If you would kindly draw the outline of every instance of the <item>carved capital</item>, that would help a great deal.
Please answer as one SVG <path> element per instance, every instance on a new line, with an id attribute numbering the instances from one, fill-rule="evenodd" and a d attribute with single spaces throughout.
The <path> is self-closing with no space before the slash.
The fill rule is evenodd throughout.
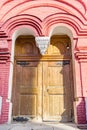
<path id="1" fill-rule="evenodd" d="M 47 49 L 49 44 L 50 44 L 50 37 L 37 37 L 35 38 L 36 42 L 36 45 L 39 49 L 41 54 L 44 55 Z"/>
<path id="2" fill-rule="evenodd" d="M 81 62 L 86 61 L 87 61 L 87 51 L 79 51 L 75 53 L 76 58 Z"/>
<path id="3" fill-rule="evenodd" d="M 2 39 L 1 37 L 0 42 L 0 64 L 5 63 L 6 63 L 6 62 L 10 57 L 10 53 L 8 47 L 8 43 L 7 39 Z"/>

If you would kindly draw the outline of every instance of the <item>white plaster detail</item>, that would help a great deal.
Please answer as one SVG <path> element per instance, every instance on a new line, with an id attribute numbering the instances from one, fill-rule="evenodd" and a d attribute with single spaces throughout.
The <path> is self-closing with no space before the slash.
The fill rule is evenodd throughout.
<path id="1" fill-rule="evenodd" d="M 9 106 L 9 111 L 8 120 L 8 124 L 10 124 L 12 119 L 11 120 L 12 112 L 12 103 L 10 101 Z"/>
<path id="2" fill-rule="evenodd" d="M 1 116 L 2 108 L 2 97 L 0 95 L 0 114 Z"/>
<path id="3" fill-rule="evenodd" d="M 13 35 L 12 42 L 12 50 L 11 55 L 10 68 L 9 82 L 8 96 L 7 101 L 8 103 L 9 101 L 9 107 L 8 120 L 8 124 L 10 124 L 12 120 L 12 104 L 11 100 L 12 92 L 12 84 L 13 72 L 14 58 L 14 51 L 15 41 L 15 37 Z"/>
<path id="4" fill-rule="evenodd" d="M 41 54 L 44 55 L 50 43 L 50 37 L 35 37 L 36 43 L 36 45 L 39 49 Z"/>
<path id="5" fill-rule="evenodd" d="M 64 24 L 58 24 L 58 26 L 56 26 L 53 28 L 52 29 L 50 32 L 49 36 L 52 37 L 50 36 L 57 35 L 66 35 L 70 37 L 70 39 L 74 40 L 73 39 L 73 34 L 76 35 L 74 30 L 72 30 L 74 29 L 70 27 L 72 26 L 68 26 Z M 72 33 L 72 31 L 73 31 L 73 32 Z"/>

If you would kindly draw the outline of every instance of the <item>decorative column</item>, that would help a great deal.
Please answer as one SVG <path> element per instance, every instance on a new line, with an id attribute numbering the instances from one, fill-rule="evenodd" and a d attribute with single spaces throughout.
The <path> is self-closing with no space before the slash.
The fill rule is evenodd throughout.
<path id="1" fill-rule="evenodd" d="M 79 102 L 77 109 L 78 107 L 78 122 L 81 123 L 86 123 L 87 121 L 87 51 L 78 51 L 77 53 L 76 51 L 76 56 L 78 60 L 79 64 L 80 73 L 81 87 L 81 97 L 78 98 L 78 104 Z"/>
<path id="2" fill-rule="evenodd" d="M 77 51 L 75 53 L 76 62 L 75 60 L 76 67 L 75 70 L 76 68 L 76 82 L 77 98 L 76 103 L 77 119 L 77 123 L 82 124 L 83 122 L 83 124 L 87 122 L 87 41 L 86 43 L 87 39 L 87 38 L 79 38 L 76 46 Z"/>
<path id="3" fill-rule="evenodd" d="M 50 43 L 50 37 L 37 37 L 35 38 L 36 42 L 36 45 L 39 49 L 41 54 L 44 55 Z"/>
<path id="4" fill-rule="evenodd" d="M 0 31 L 0 123 L 3 123 L 8 122 L 9 105 L 8 100 L 7 102 L 8 94 L 8 88 L 9 76 L 10 62 L 9 63 L 10 59 L 9 44 L 8 45 L 9 40 L 5 33 L 2 31 Z"/>

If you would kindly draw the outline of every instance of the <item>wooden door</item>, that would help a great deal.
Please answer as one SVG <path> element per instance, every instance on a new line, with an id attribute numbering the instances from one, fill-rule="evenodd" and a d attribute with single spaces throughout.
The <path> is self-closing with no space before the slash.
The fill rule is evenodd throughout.
<path id="1" fill-rule="evenodd" d="M 72 75 L 71 54 L 70 39 L 66 36 L 55 36 L 51 39 L 51 43 L 48 49 L 46 56 L 50 58 L 48 60 L 43 62 L 43 120 L 46 121 L 54 121 L 67 122 L 72 120 L 73 114 L 73 90 Z"/>
<path id="2" fill-rule="evenodd" d="M 39 63 L 35 61 L 36 62 L 24 61 L 19 61 L 17 60 L 15 64 L 15 79 L 16 77 L 15 81 L 16 83 L 13 90 L 14 92 L 13 98 L 14 96 L 13 103 L 14 101 L 13 108 L 14 108 L 13 111 L 13 115 L 16 116 L 27 116 L 32 118 L 36 118 L 39 115 L 40 111 L 40 102 L 41 90 L 40 91 L 41 87 L 41 79 L 42 67 L 41 63 Z"/>
<path id="3" fill-rule="evenodd" d="M 70 74 L 70 61 L 68 60 L 64 60 L 66 61 L 54 61 L 44 62 L 43 69 L 43 120 L 53 121 L 57 121 L 66 122 L 71 121 L 72 117 L 73 108 L 72 103 L 72 99 L 71 92 L 72 94 L 71 88 L 71 84 L 70 79 L 71 81 Z"/>
<path id="4" fill-rule="evenodd" d="M 14 69 L 13 86 L 13 93 L 12 97 L 13 107 L 13 116 L 27 116 L 33 119 L 35 119 L 41 117 L 42 112 L 41 109 L 41 103 L 42 85 L 42 62 L 39 62 L 39 57 L 40 55 L 38 49 L 35 45 L 35 42 L 34 37 L 25 36 L 21 36 L 16 40 L 15 51 L 15 58 Z"/>

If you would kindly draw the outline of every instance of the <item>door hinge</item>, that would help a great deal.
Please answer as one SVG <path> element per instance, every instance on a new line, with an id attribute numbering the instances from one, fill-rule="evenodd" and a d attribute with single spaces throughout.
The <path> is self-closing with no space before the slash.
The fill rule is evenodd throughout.
<path id="1" fill-rule="evenodd" d="M 56 65 L 61 66 L 65 65 L 70 64 L 70 61 L 68 60 L 64 60 L 66 61 L 58 61 L 56 64 Z"/>
<path id="2" fill-rule="evenodd" d="M 21 65 L 23 66 L 31 64 L 27 61 L 17 61 L 16 64 Z"/>

